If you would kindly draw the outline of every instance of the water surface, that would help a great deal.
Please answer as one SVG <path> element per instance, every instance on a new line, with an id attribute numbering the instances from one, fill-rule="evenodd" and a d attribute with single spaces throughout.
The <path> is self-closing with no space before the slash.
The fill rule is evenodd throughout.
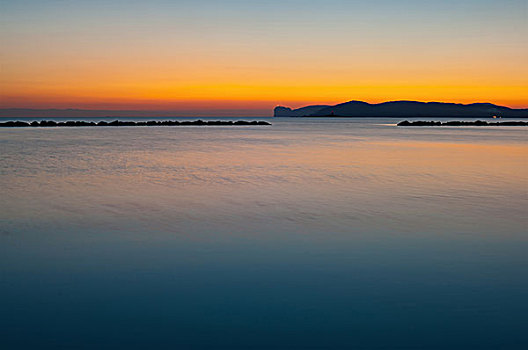
<path id="1" fill-rule="evenodd" d="M 272 127 L 111 127 L 0 129 L 0 183 L 2 187 L 0 225 L 0 345 L 6 348 L 426 348 L 523 348 L 528 345 L 528 261 L 527 257 L 528 133 L 524 127 L 488 127 L 396 128 L 392 119 L 280 119 L 274 119 Z"/>

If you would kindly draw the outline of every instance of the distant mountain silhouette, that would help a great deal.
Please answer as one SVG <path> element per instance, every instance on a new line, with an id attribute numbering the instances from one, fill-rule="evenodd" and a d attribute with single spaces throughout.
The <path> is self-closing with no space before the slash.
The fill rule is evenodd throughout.
<path id="1" fill-rule="evenodd" d="M 488 118 L 496 116 L 500 117 L 528 118 L 528 109 L 513 109 L 488 103 L 459 104 L 455 103 L 428 102 L 406 101 L 394 101 L 375 104 L 371 104 L 360 101 L 352 101 L 332 106 L 309 106 L 295 109 L 279 106 L 274 109 L 274 117 L 321 117 L 325 116 L 348 117 L 473 117 Z"/>
<path id="2" fill-rule="evenodd" d="M 294 117 L 308 116 L 318 112 L 318 111 L 331 106 L 325 105 L 316 105 L 312 106 L 308 106 L 293 110 L 291 108 L 279 106 L 274 109 L 274 117 L 289 117 L 296 116 Z"/>

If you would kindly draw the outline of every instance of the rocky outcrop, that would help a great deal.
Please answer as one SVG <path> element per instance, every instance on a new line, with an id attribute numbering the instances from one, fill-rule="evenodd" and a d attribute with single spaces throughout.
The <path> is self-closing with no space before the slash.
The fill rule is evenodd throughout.
<path id="1" fill-rule="evenodd" d="M 274 109 L 274 117 L 299 117 L 310 116 L 315 113 L 324 108 L 329 107 L 326 105 L 316 105 L 314 106 L 309 106 L 293 110 L 293 109 L 287 107 L 279 106 Z"/>
<path id="2" fill-rule="evenodd" d="M 399 122 L 396 126 L 528 126 L 528 122 L 522 121 L 511 121 L 489 122 L 479 120 L 475 121 L 450 121 L 446 122 L 434 121 L 406 121 Z"/>
<path id="3" fill-rule="evenodd" d="M 90 121 L 71 121 L 59 122 L 42 120 L 44 121 L 34 121 L 30 122 L 20 121 L 11 121 L 0 123 L 0 127 L 73 127 L 100 126 L 104 127 L 109 126 L 262 126 L 271 125 L 271 123 L 264 121 L 245 121 L 241 120 L 235 121 L 205 121 L 201 120 L 191 121 L 173 121 L 169 120 L 161 121 L 121 121 L 117 120 L 109 122 L 105 121 L 94 122 Z"/>

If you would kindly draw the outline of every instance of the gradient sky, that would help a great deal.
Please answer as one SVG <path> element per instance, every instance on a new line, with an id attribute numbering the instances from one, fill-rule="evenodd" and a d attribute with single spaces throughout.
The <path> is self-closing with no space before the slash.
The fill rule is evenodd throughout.
<path id="1" fill-rule="evenodd" d="M 400 1 L 291 0 L 247 1 L 238 0 L 128 1 L 16 1 L 0 0 L 0 107 L 195 110 L 197 114 L 210 109 L 248 109 L 259 115 L 279 104 L 294 107 L 317 103 L 336 103 L 352 100 L 375 102 L 404 99 L 426 101 L 464 102 L 491 102 L 512 107 L 528 107 L 528 0 L 490 1 L 486 0 Z"/>

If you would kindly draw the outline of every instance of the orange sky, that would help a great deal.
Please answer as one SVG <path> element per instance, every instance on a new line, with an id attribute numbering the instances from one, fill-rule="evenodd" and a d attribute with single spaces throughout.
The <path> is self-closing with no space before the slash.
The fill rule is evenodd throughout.
<path id="1" fill-rule="evenodd" d="M 381 102 L 389 100 L 411 100 L 471 103 L 488 102 L 519 108 L 528 108 L 528 50 L 524 34 L 528 34 L 525 7 L 515 0 L 493 10 L 482 6 L 482 2 L 465 2 L 474 11 L 471 17 L 449 12 L 451 7 L 416 7 L 415 12 L 403 12 L 391 7 L 379 11 L 365 6 L 360 9 L 345 6 L 341 12 L 320 12 L 321 20 L 311 19 L 320 4 L 315 0 L 312 7 L 289 20 L 269 12 L 265 18 L 257 10 L 274 10 L 278 3 L 256 10 L 251 7 L 214 8 L 201 12 L 189 2 L 184 7 L 151 7 L 149 12 L 139 4 L 123 13 L 124 7 L 110 7 L 106 17 L 98 15 L 100 3 L 96 1 L 91 8 L 65 8 L 4 6 L 1 41 L 0 107 L 118 109 L 197 109 L 270 109 L 279 104 L 294 107 L 317 103 L 331 104 L 354 100 Z M 376 24 L 365 20 L 365 16 L 383 17 Z M 340 21 L 324 21 L 339 15 Z M 485 24 L 491 18 L 495 20 L 490 26 Z M 356 17 L 359 10 L 364 17 Z"/>

